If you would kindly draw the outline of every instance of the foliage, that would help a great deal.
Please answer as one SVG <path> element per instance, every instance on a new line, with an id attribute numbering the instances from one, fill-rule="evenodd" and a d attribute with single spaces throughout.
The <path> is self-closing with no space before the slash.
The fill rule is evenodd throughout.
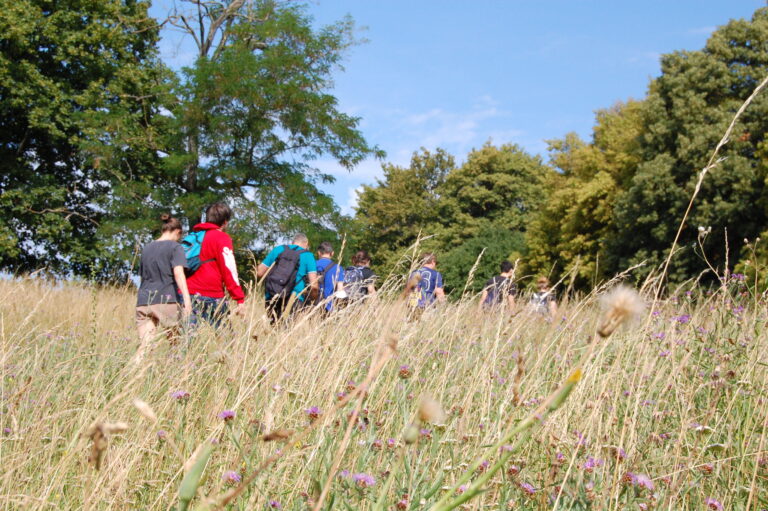
<path id="1" fill-rule="evenodd" d="M 499 274 L 500 263 L 505 260 L 515 261 L 525 255 L 526 248 L 524 236 L 520 232 L 508 230 L 505 225 L 498 223 L 486 226 L 478 234 L 446 252 L 440 256 L 440 270 L 443 274 L 446 287 L 446 291 L 461 293 L 468 282 L 470 271 L 475 267 L 475 272 L 467 290 L 471 292 L 480 292 L 488 279 Z M 482 252 L 482 257 L 477 261 Z"/>
<path id="2" fill-rule="evenodd" d="M 645 129 L 640 148 L 642 161 L 616 206 L 616 235 L 611 241 L 610 250 L 615 256 L 614 268 L 621 268 L 644 261 L 649 262 L 642 275 L 663 261 L 667 254 L 698 177 L 737 110 L 768 71 L 768 7 L 755 11 L 751 21 L 733 20 L 716 30 L 702 51 L 682 51 L 662 56 L 662 75 L 652 82 L 646 102 Z M 721 272 L 736 261 L 727 261 L 728 253 L 735 255 L 740 253 L 744 237 L 753 238 L 764 229 L 767 221 L 765 135 L 768 130 L 768 96 L 760 94 L 737 122 L 732 138 L 719 154 L 724 158 L 706 177 L 690 217 L 683 230 L 680 245 L 684 249 L 673 258 L 669 278 L 679 282 L 709 268 L 706 261 Z M 712 229 L 704 248 L 707 261 L 694 250 L 700 226 Z"/>
<path id="3" fill-rule="evenodd" d="M 428 226 L 435 221 L 440 198 L 439 189 L 444 184 L 446 177 L 455 167 L 454 158 L 444 150 L 439 148 L 433 152 L 423 148 L 413 154 L 408 169 L 388 163 L 382 166 L 383 178 L 378 179 L 375 186 L 364 186 L 359 195 L 354 224 L 354 244 L 370 251 L 374 257 L 376 265 L 383 268 L 391 268 L 403 254 L 404 250 L 416 242 L 420 234 L 425 237 L 429 234 Z"/>
<path id="4" fill-rule="evenodd" d="M 220 9 L 173 13 L 171 21 L 187 31 L 197 44 L 199 53 L 194 66 L 183 69 L 178 90 L 178 100 L 171 110 L 177 123 L 174 132 L 177 137 L 169 151 L 167 166 L 174 184 L 181 192 L 176 199 L 179 209 L 192 224 L 204 206 L 215 200 L 225 200 L 235 204 L 237 217 L 232 232 L 241 245 L 250 246 L 255 240 L 267 245 L 300 229 L 317 238 L 331 235 L 342 219 L 331 197 L 319 191 L 316 184 L 333 181 L 332 176 L 321 173 L 311 166 L 311 161 L 327 154 L 349 170 L 366 157 L 384 155 L 377 148 L 369 146 L 357 128 L 359 119 L 340 112 L 337 99 L 327 92 L 332 84 L 332 72 L 338 68 L 346 50 L 353 44 L 354 23 L 349 19 L 315 30 L 303 4 L 255 0 L 230 2 Z"/>
<path id="5" fill-rule="evenodd" d="M 164 79 L 164 71 L 157 61 L 158 26 L 147 14 L 148 3 L 116 0 L 64 0 L 57 2 L 38 0 L 4 1 L 0 24 L 3 37 L 0 43 L 0 176 L 0 268 L 21 271 L 45 267 L 61 273 L 90 274 L 94 263 L 107 275 L 115 264 L 125 264 L 126 257 L 116 257 L 105 234 L 121 235 L 108 227 L 112 207 L 132 194 L 132 213 L 135 218 L 138 209 L 152 210 L 143 204 L 144 173 L 151 173 L 157 165 L 156 147 L 157 87 Z M 131 180 L 130 190 L 122 184 Z"/>
<path id="6" fill-rule="evenodd" d="M 587 144 L 572 132 L 563 139 L 550 141 L 551 163 L 561 172 L 554 179 L 551 192 L 532 223 L 527 235 L 529 249 L 528 268 L 534 272 L 558 278 L 565 272 L 573 269 L 576 273 L 574 282 L 577 287 L 587 287 L 610 277 L 616 269 L 608 266 L 607 242 L 617 234 L 613 220 L 616 201 L 633 175 L 639 161 L 638 148 L 642 129 L 642 103 L 634 100 L 597 112 L 592 143 Z"/>

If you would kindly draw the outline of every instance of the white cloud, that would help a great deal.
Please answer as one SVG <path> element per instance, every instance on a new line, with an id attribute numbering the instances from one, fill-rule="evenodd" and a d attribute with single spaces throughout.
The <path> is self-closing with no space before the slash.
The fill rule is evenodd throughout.
<path id="1" fill-rule="evenodd" d="M 354 215 L 358 203 L 359 197 L 359 193 L 362 192 L 363 188 L 362 186 L 358 186 L 354 187 L 349 187 L 347 190 L 347 198 L 346 203 L 342 204 L 340 208 L 342 213 L 349 215 Z"/>

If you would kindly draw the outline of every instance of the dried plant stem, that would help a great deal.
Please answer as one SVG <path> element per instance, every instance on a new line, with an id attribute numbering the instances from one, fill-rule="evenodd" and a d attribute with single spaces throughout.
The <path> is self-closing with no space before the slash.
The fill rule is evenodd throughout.
<path id="1" fill-rule="evenodd" d="M 655 303 L 660 294 L 664 279 L 670 265 L 672 257 L 696 198 L 699 192 L 704 179 L 709 170 L 715 167 L 721 160 L 715 160 L 722 146 L 726 144 L 735 125 L 738 119 L 757 95 L 768 83 L 768 77 L 767 75 L 744 102 L 734 116 L 730 124 L 716 147 L 707 164 L 700 172 L 695 188 L 679 226 L 660 275 L 655 292 L 653 303 L 649 312 L 649 316 L 653 314 Z"/>

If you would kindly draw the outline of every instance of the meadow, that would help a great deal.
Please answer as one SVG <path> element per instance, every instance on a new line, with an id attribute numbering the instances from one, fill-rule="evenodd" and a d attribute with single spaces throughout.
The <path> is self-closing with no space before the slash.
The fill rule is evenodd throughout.
<path id="1" fill-rule="evenodd" d="M 173 344 L 162 338 L 140 357 L 133 321 L 133 290 L 72 283 L 54 285 L 32 278 L 0 281 L 2 404 L 0 447 L 0 503 L 2 509 L 210 509 L 312 509 L 322 500 L 322 509 L 450 509 L 677 510 L 760 509 L 768 507 L 768 371 L 767 311 L 764 297 L 754 296 L 739 275 L 714 288 L 685 287 L 655 302 L 646 295 L 643 313 L 606 336 L 597 335 L 606 306 L 600 298 L 605 289 L 563 302 L 553 322 L 521 309 L 517 314 L 479 313 L 475 295 L 427 311 L 419 321 L 409 321 L 394 288 L 372 304 L 351 308 L 324 320 L 314 315 L 274 329 L 265 320 L 261 300 L 249 299 L 246 318 L 234 318 L 231 328 L 216 332 L 203 328 Z M 480 493 L 462 503 L 454 501 L 485 476 Z"/>

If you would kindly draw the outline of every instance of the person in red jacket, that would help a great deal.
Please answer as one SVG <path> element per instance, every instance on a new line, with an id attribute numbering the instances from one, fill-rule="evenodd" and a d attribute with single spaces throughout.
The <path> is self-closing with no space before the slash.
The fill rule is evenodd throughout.
<path id="1" fill-rule="evenodd" d="M 229 206 L 223 203 L 216 203 L 209 206 L 206 211 L 206 222 L 195 225 L 193 231 L 206 231 L 202 244 L 200 254 L 201 266 L 186 280 L 193 303 L 193 321 L 199 318 L 219 327 L 228 310 L 225 292 L 225 287 L 231 298 L 238 303 L 234 313 L 244 315 L 244 302 L 245 296 L 239 282 L 231 237 L 224 232 L 232 216 L 232 212 Z"/>

